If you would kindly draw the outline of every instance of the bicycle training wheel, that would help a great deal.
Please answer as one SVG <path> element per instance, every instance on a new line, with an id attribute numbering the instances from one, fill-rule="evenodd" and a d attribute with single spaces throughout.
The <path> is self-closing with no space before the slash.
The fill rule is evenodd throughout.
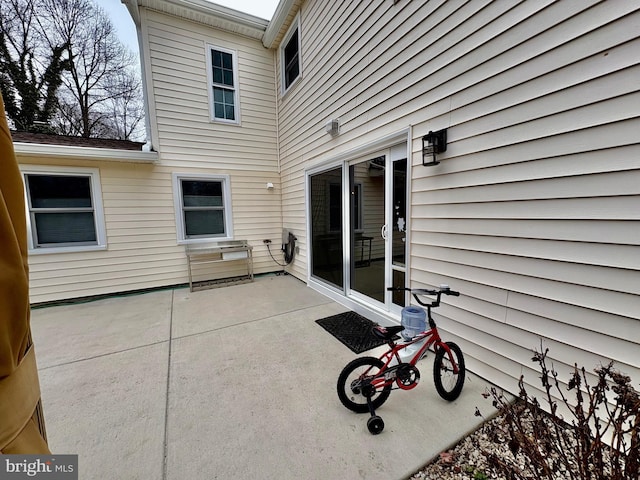
<path id="1" fill-rule="evenodd" d="M 373 408 L 376 409 L 382 405 L 390 395 L 391 385 L 376 389 L 370 384 L 370 380 L 380 371 L 384 364 L 380 359 L 373 357 L 361 357 L 355 359 L 345 366 L 338 378 L 337 387 L 338 396 L 342 404 L 347 408 L 357 413 L 366 413 L 370 411 L 367 402 L 367 396 L 370 396 Z"/>
<path id="2" fill-rule="evenodd" d="M 444 348 L 438 348 L 436 354 L 434 361 L 434 371 L 433 369 L 435 387 L 439 395 L 444 399 L 450 401 L 457 399 L 462 390 L 465 378 L 466 369 L 462 352 L 458 345 L 452 342 L 445 342 L 451 352 L 454 361 L 458 367 L 458 374 L 454 373 L 453 365 L 449 356 Z"/>

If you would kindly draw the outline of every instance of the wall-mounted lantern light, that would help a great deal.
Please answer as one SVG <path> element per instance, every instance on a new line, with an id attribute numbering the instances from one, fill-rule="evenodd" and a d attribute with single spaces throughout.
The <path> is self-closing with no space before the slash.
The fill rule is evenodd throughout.
<path id="1" fill-rule="evenodd" d="M 445 152 L 447 148 L 447 129 L 443 129 L 435 132 L 431 131 L 422 138 L 423 146 L 422 150 L 423 158 L 423 166 L 434 166 L 439 164 L 440 162 L 436 160 L 436 154 Z"/>

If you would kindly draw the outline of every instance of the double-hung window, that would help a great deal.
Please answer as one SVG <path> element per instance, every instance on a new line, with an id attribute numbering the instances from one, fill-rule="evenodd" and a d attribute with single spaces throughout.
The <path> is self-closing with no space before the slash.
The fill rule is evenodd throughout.
<path id="1" fill-rule="evenodd" d="M 292 26 L 283 40 L 280 52 L 280 59 L 282 67 L 281 72 L 282 78 L 283 92 L 287 91 L 294 82 L 300 77 L 302 70 L 300 52 L 299 15 L 297 16 Z"/>
<path id="2" fill-rule="evenodd" d="M 207 59 L 211 109 L 211 120 L 218 121 L 229 123 L 239 123 L 239 102 L 236 52 L 218 47 L 208 46 L 207 51 L 208 52 Z"/>
<path id="3" fill-rule="evenodd" d="M 24 181 L 28 213 L 29 245 L 32 253 L 45 253 L 102 249 L 106 248 L 106 238 L 102 208 L 99 174 L 97 169 L 74 169 L 47 167 L 34 167 L 24 166 L 22 170 Z"/>
<path id="4" fill-rule="evenodd" d="M 175 205 L 178 223 L 178 243 L 191 243 L 206 240 L 225 240 L 233 238 L 233 225 L 231 208 L 230 181 L 228 175 L 188 175 L 174 174 L 173 179 L 174 185 Z"/>

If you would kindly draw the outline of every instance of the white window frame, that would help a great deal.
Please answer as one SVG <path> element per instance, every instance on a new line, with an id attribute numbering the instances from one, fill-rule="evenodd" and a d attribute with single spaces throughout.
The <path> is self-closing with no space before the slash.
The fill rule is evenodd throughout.
<path id="1" fill-rule="evenodd" d="M 28 254 L 33 255 L 59 253 L 94 251 L 107 249 L 107 241 L 99 169 L 92 168 L 27 165 L 20 165 L 23 184 L 28 238 Z M 38 246 L 35 241 L 35 230 L 36 226 L 32 217 L 31 202 L 27 188 L 26 174 L 44 175 L 75 176 L 90 177 L 91 196 L 96 236 L 96 245 Z"/>
<path id="2" fill-rule="evenodd" d="M 179 245 L 186 244 L 209 243 L 233 239 L 233 222 L 231 198 L 231 191 L 230 176 L 221 174 L 217 175 L 213 174 L 173 173 L 172 175 L 175 213 L 177 230 L 177 242 Z M 218 181 L 222 183 L 222 191 L 224 212 L 225 228 L 226 235 L 197 238 L 186 238 L 186 231 L 184 218 L 182 188 L 181 180 L 208 181 Z"/>
<path id="3" fill-rule="evenodd" d="M 292 88 L 301 79 L 303 74 L 302 61 L 301 41 L 300 22 L 300 14 L 298 13 L 294 19 L 289 29 L 284 37 L 279 49 L 280 63 L 281 85 L 282 93 L 284 94 Z M 298 35 L 298 62 L 299 72 L 297 76 L 288 87 L 286 86 L 285 71 L 285 55 L 284 50 L 297 29 Z"/>
<path id="4" fill-rule="evenodd" d="M 355 194 L 356 196 L 357 218 L 351 220 L 356 220 L 356 224 L 354 227 L 354 233 L 364 233 L 363 224 L 363 195 L 364 191 L 362 183 L 354 183 Z"/>
<path id="5" fill-rule="evenodd" d="M 357 212 L 356 224 L 354 230 L 355 233 L 363 233 L 364 231 L 362 227 L 363 223 L 363 186 L 361 182 L 357 182 L 354 186 L 356 192 L 357 204 L 356 202 Z M 326 190 L 327 194 L 327 198 L 326 201 L 329 206 L 331 203 L 331 192 L 333 187 L 341 187 L 341 184 L 332 182 L 327 184 Z M 332 229 L 331 212 L 329 209 L 329 217 L 327 221 L 327 229 L 328 233 L 336 233 L 342 230 L 342 225 L 337 229 Z M 340 199 L 342 195 L 342 187 L 339 191 Z"/>
<path id="6" fill-rule="evenodd" d="M 240 98 L 239 91 L 238 70 L 237 51 L 211 44 L 206 44 L 206 59 L 208 84 L 209 110 L 211 122 L 228 124 L 233 125 L 240 125 Z M 212 50 L 231 54 L 233 67 L 234 95 L 235 121 L 223 118 L 217 118 L 215 115 L 215 106 L 213 89 L 216 87 L 230 89 L 228 85 L 214 83 L 213 78 Z"/>

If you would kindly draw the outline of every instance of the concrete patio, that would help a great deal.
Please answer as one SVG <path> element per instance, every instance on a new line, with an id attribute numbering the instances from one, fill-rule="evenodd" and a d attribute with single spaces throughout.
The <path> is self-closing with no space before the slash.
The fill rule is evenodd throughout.
<path id="1" fill-rule="evenodd" d="M 32 320 L 49 441 L 53 453 L 79 453 L 79 479 L 173 479 L 405 479 L 442 451 L 479 426 L 481 419 L 474 416 L 475 406 L 486 406 L 481 394 L 488 384 L 470 373 L 461 397 L 451 404 L 440 399 L 434 389 L 431 372 L 433 355 L 419 364 L 423 383 L 410 392 L 395 391 L 378 412 L 385 422 L 385 430 L 376 437 L 366 431 L 367 415 L 356 415 L 343 407 L 336 396 L 336 381 L 341 369 L 356 356 L 314 321 L 347 309 L 330 300 L 291 276 L 263 276 L 252 283 L 190 293 L 186 288 L 104 299 L 86 303 L 33 309 Z"/>

